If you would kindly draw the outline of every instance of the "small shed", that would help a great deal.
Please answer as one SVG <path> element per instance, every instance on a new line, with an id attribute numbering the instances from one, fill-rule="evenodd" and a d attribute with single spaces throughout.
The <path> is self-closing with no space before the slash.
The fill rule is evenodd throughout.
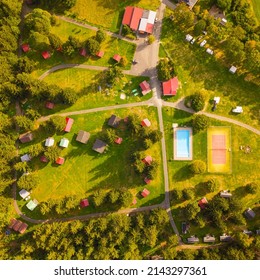
<path id="1" fill-rule="evenodd" d="M 23 234 L 26 230 L 28 228 L 28 224 L 24 223 L 22 223 L 18 230 L 20 234 Z"/>
<path id="2" fill-rule="evenodd" d="M 25 53 L 29 51 L 30 49 L 30 48 L 29 44 L 22 44 L 21 47 L 22 51 Z"/>
<path id="3" fill-rule="evenodd" d="M 230 67 L 229 72 L 233 74 L 236 73 L 237 69 L 235 66 L 231 66 L 231 69 Z"/>
<path id="4" fill-rule="evenodd" d="M 143 162 L 147 165 L 151 165 L 151 164 L 153 160 L 151 156 L 150 155 L 146 156 L 143 160 L 142 158 L 142 162 Z"/>
<path id="5" fill-rule="evenodd" d="M 79 54 L 84 57 L 86 57 L 87 53 L 86 49 L 85 48 L 81 48 L 79 51 Z"/>
<path id="6" fill-rule="evenodd" d="M 9 225 L 8 226 L 9 230 L 10 228 L 11 230 L 16 223 L 18 221 L 14 218 L 12 218 Z"/>
<path id="7" fill-rule="evenodd" d="M 228 242 L 232 241 L 232 237 L 228 235 L 227 236 L 224 232 L 224 234 L 220 236 L 220 241 L 223 242 Z"/>
<path id="8" fill-rule="evenodd" d="M 206 243 L 211 243 L 215 242 L 215 237 L 210 235 L 206 235 L 203 239 L 203 242 Z"/>
<path id="9" fill-rule="evenodd" d="M 48 147 L 50 147 L 54 145 L 54 138 L 52 137 L 48 137 L 45 142 L 45 146 Z"/>
<path id="10" fill-rule="evenodd" d="M 53 102 L 47 101 L 45 104 L 45 108 L 49 109 L 53 109 L 55 105 Z"/>
<path id="11" fill-rule="evenodd" d="M 147 119 L 143 119 L 141 122 L 141 125 L 144 127 L 150 127 L 151 125 L 151 121 L 150 123 L 149 119 L 145 118 Z"/>
<path id="12" fill-rule="evenodd" d="M 20 158 L 22 162 L 29 162 L 31 160 L 31 156 L 28 154 L 26 154 L 20 157 Z"/>
<path id="13" fill-rule="evenodd" d="M 38 202 L 36 199 L 32 199 L 34 200 L 30 200 L 26 205 L 27 208 L 32 211 L 36 208 L 39 203 Z"/>
<path id="14" fill-rule="evenodd" d="M 43 51 L 41 54 L 42 56 L 45 60 L 50 58 L 51 56 L 51 54 L 47 51 Z"/>
<path id="15" fill-rule="evenodd" d="M 63 165 L 65 161 L 66 160 L 62 157 L 58 157 L 57 161 L 56 159 L 56 164 L 61 165 Z"/>
<path id="16" fill-rule="evenodd" d="M 220 196 L 224 198 L 228 198 L 232 197 L 232 194 L 226 190 L 220 192 Z"/>
<path id="17" fill-rule="evenodd" d="M 90 137 L 90 133 L 82 130 L 81 129 L 78 133 L 77 138 L 76 136 L 76 141 L 80 142 L 81 143 L 86 144 L 88 141 Z"/>
<path id="18" fill-rule="evenodd" d="M 67 148 L 69 144 L 69 140 L 66 138 L 62 138 L 59 145 L 60 147 Z"/>
<path id="19" fill-rule="evenodd" d="M 119 126 L 121 119 L 115 115 L 111 115 L 111 116 L 108 122 L 108 125 L 114 128 L 117 128 Z"/>
<path id="20" fill-rule="evenodd" d="M 119 137 L 118 137 L 113 141 L 117 144 L 121 144 L 123 140 L 123 138 Z"/>
<path id="21" fill-rule="evenodd" d="M 253 219 L 255 216 L 256 215 L 254 211 L 250 208 L 248 208 L 244 213 L 246 217 L 246 218 L 251 219 Z"/>
<path id="22" fill-rule="evenodd" d="M 144 197 L 147 197 L 150 193 L 150 191 L 145 188 L 144 188 L 142 192 L 141 191 L 141 195 Z"/>
<path id="23" fill-rule="evenodd" d="M 198 243 L 199 242 L 199 238 L 195 236 L 190 236 L 192 237 L 187 238 L 187 242 L 191 244 Z"/>
<path id="24" fill-rule="evenodd" d="M 137 199 L 135 197 L 132 202 L 132 205 L 136 205 L 137 203 Z"/>
<path id="25" fill-rule="evenodd" d="M 151 89 L 149 84 L 146 80 L 142 82 L 139 84 L 139 85 L 142 91 L 142 94 L 145 95 L 150 92 L 151 92 Z"/>
<path id="26" fill-rule="evenodd" d="M 30 194 L 27 190 L 23 189 L 19 192 L 19 195 L 24 199 L 26 199 Z"/>
<path id="27" fill-rule="evenodd" d="M 66 120 L 66 125 L 64 129 L 65 132 L 70 132 L 71 129 L 74 121 L 74 119 L 67 117 L 66 116 L 65 122 Z"/>
<path id="28" fill-rule="evenodd" d="M 207 197 L 203 197 L 202 199 L 198 201 L 198 205 L 202 210 L 205 209 L 208 203 L 207 199 L 205 198 Z"/>
<path id="29" fill-rule="evenodd" d="M 40 158 L 40 161 L 44 163 L 47 163 L 49 160 L 45 157 L 47 156 L 42 155 Z"/>
<path id="30" fill-rule="evenodd" d="M 122 58 L 119 54 L 115 54 L 113 57 L 113 60 L 117 61 L 115 62 L 120 62 L 121 58 Z"/>
<path id="31" fill-rule="evenodd" d="M 146 184 L 150 184 L 152 180 L 150 178 L 146 177 L 145 176 L 144 181 Z"/>
<path id="32" fill-rule="evenodd" d="M 93 145 L 92 149 L 97 152 L 101 154 L 102 153 L 104 152 L 107 146 L 107 144 L 101 140 L 97 139 L 96 139 L 95 143 Z"/>
<path id="33" fill-rule="evenodd" d="M 25 133 L 20 135 L 19 138 L 20 142 L 23 143 L 27 143 L 32 141 L 33 139 L 33 134 L 31 132 L 27 132 Z"/>
<path id="34" fill-rule="evenodd" d="M 16 221 L 12 228 L 14 231 L 18 231 L 20 227 L 22 224 L 23 223 L 19 220 L 16 220 Z"/>
<path id="35" fill-rule="evenodd" d="M 80 202 L 80 206 L 83 208 L 87 207 L 88 205 L 89 207 L 89 203 L 88 199 L 84 199 Z"/>
<path id="36" fill-rule="evenodd" d="M 98 58 L 102 58 L 104 55 L 104 51 L 101 50 L 97 52 L 96 55 Z"/>

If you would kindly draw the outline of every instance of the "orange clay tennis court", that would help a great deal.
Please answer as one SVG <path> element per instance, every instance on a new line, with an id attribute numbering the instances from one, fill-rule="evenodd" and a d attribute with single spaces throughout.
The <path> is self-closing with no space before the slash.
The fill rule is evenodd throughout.
<path id="1" fill-rule="evenodd" d="M 231 151 L 231 128 L 229 127 L 225 127 L 217 126 L 215 127 L 209 127 L 207 131 L 207 135 L 208 157 L 208 172 L 215 173 L 230 173 L 231 171 L 231 158 L 232 160 Z"/>

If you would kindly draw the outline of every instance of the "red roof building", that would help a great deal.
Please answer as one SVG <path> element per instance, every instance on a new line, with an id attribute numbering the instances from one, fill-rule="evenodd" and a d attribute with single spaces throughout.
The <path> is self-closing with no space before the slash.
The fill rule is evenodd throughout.
<path id="1" fill-rule="evenodd" d="M 146 156 L 143 160 L 142 158 L 142 162 L 143 162 L 147 165 L 151 165 L 152 161 L 153 160 L 151 156 Z"/>
<path id="2" fill-rule="evenodd" d="M 47 160 L 46 155 L 45 157 L 44 155 L 40 157 L 40 161 L 44 163 L 47 163 L 48 162 L 48 158 Z"/>
<path id="3" fill-rule="evenodd" d="M 8 224 L 8 228 L 12 229 L 15 224 L 16 224 L 17 220 L 14 218 L 12 218 L 9 225 Z"/>
<path id="4" fill-rule="evenodd" d="M 81 48 L 79 51 L 79 53 L 80 55 L 85 57 L 87 54 L 86 49 L 85 48 Z"/>
<path id="5" fill-rule="evenodd" d="M 46 108 L 49 109 L 53 109 L 54 107 L 54 103 L 49 101 L 47 101 L 45 105 Z"/>
<path id="6" fill-rule="evenodd" d="M 118 62 L 120 62 L 121 58 L 122 57 L 118 54 L 115 54 L 113 57 L 114 60 Z"/>
<path id="7" fill-rule="evenodd" d="M 146 27 L 146 32 L 150 34 L 152 34 L 153 30 L 154 24 L 148 23 Z"/>
<path id="8" fill-rule="evenodd" d="M 151 91 L 151 89 L 149 83 L 147 81 L 143 81 L 143 82 L 139 84 L 139 85 L 142 90 L 142 94 L 145 95 Z"/>
<path id="9" fill-rule="evenodd" d="M 147 197 L 150 193 L 150 191 L 145 188 L 144 189 L 141 194 L 143 197 Z"/>
<path id="10" fill-rule="evenodd" d="M 100 58 L 102 58 L 104 55 L 104 51 L 100 51 L 98 52 L 97 52 L 96 56 Z"/>
<path id="11" fill-rule="evenodd" d="M 19 232 L 19 233 L 23 234 L 26 230 L 28 226 L 28 224 L 24 223 L 22 223 L 18 230 Z"/>
<path id="12" fill-rule="evenodd" d="M 143 14 L 143 9 L 136 7 L 134 7 L 131 20 L 130 24 L 130 28 L 135 31 L 138 30 L 139 24 Z"/>
<path id="13" fill-rule="evenodd" d="M 16 220 L 16 221 L 12 228 L 13 228 L 14 231 L 18 231 L 20 227 L 22 224 L 23 223 L 19 220 Z"/>
<path id="14" fill-rule="evenodd" d="M 63 157 L 59 157 L 56 161 L 57 164 L 60 165 L 64 164 L 65 160 Z"/>
<path id="15" fill-rule="evenodd" d="M 147 119 L 142 120 L 141 125 L 144 127 L 150 127 L 151 126 L 151 122 L 146 118 Z"/>
<path id="16" fill-rule="evenodd" d="M 80 206 L 83 208 L 87 207 L 88 205 L 89 207 L 89 203 L 88 199 L 84 199 L 80 202 Z"/>
<path id="17" fill-rule="evenodd" d="M 162 83 L 163 91 L 163 95 L 166 96 L 172 96 L 176 95 L 178 87 L 178 78 L 176 77 L 173 78 L 167 81 Z"/>
<path id="18" fill-rule="evenodd" d="M 136 205 L 137 203 L 137 199 L 135 197 L 132 202 L 132 205 Z"/>
<path id="19" fill-rule="evenodd" d="M 134 8 L 134 7 L 129 6 L 125 8 L 125 11 L 122 22 L 123 25 L 130 25 L 131 21 Z"/>
<path id="20" fill-rule="evenodd" d="M 146 178 L 145 176 L 144 181 L 146 184 L 150 184 L 151 182 L 151 178 L 150 180 L 147 176 Z"/>
<path id="21" fill-rule="evenodd" d="M 50 58 L 51 56 L 51 54 L 47 51 L 43 51 L 42 54 L 42 56 L 45 60 Z"/>
<path id="22" fill-rule="evenodd" d="M 113 141 L 117 144 L 121 144 L 123 140 L 122 138 L 118 137 Z"/>
<path id="23" fill-rule="evenodd" d="M 201 209 L 205 209 L 208 203 L 207 199 L 204 197 L 202 199 L 198 201 L 198 205 Z"/>
<path id="24" fill-rule="evenodd" d="M 25 44 L 21 45 L 21 47 L 24 53 L 28 52 L 30 49 L 30 48 L 29 44 Z"/>
<path id="25" fill-rule="evenodd" d="M 72 125 L 74 121 L 73 119 L 66 117 L 66 125 L 64 129 L 65 132 L 70 132 Z"/>

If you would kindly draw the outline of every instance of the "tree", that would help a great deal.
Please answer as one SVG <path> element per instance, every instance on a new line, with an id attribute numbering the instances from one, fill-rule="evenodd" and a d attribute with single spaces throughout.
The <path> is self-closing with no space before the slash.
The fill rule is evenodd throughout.
<path id="1" fill-rule="evenodd" d="M 116 137 L 116 133 L 114 129 L 110 128 L 109 128 L 105 130 L 104 131 L 102 135 L 102 139 L 107 143 L 111 145 L 113 142 L 114 144 L 114 141 Z"/>
<path id="2" fill-rule="evenodd" d="M 154 143 L 155 143 L 159 142 L 162 138 L 162 132 L 159 130 L 154 130 L 148 134 L 150 135 L 148 136 L 150 140 Z"/>
<path id="3" fill-rule="evenodd" d="M 176 8 L 174 11 L 173 16 L 175 23 L 183 30 L 185 30 L 193 26 L 194 22 L 194 13 L 189 9 L 185 3 L 180 3 Z"/>
<path id="4" fill-rule="evenodd" d="M 156 225 L 151 225 L 153 226 L 146 227 L 144 230 L 144 234 L 146 238 L 148 244 L 147 245 L 151 248 L 153 248 L 156 244 L 158 237 L 159 232 L 157 228 L 156 229 Z"/>
<path id="5" fill-rule="evenodd" d="M 109 201 L 113 204 L 117 202 L 119 198 L 120 194 L 121 193 L 117 190 L 111 190 L 108 195 L 108 197 Z"/>
<path id="6" fill-rule="evenodd" d="M 206 130 L 206 129 L 209 125 L 209 121 L 208 117 L 207 117 L 203 115 L 195 115 L 192 120 L 192 124 L 194 132 L 197 133 L 201 131 Z"/>
<path id="7" fill-rule="evenodd" d="M 219 183 L 217 179 L 216 178 L 213 178 L 209 179 L 206 183 L 207 188 L 209 192 L 216 192 L 214 191 L 218 190 L 219 186 Z"/>
<path id="8" fill-rule="evenodd" d="M 151 45 L 156 39 L 154 35 L 149 35 L 148 40 L 148 44 L 150 44 Z"/>
<path id="9" fill-rule="evenodd" d="M 19 162 L 15 164 L 14 167 L 15 170 L 22 173 L 26 173 L 28 170 L 29 169 L 28 164 L 27 162 Z"/>
<path id="10" fill-rule="evenodd" d="M 199 36 L 202 32 L 203 31 L 205 30 L 206 26 L 206 21 L 202 19 L 200 20 L 195 24 L 194 29 L 194 35 Z"/>
<path id="11" fill-rule="evenodd" d="M 128 61 L 126 57 L 127 56 L 122 56 L 120 62 L 120 66 L 125 67 L 126 65 L 127 67 Z"/>
<path id="12" fill-rule="evenodd" d="M 62 42 L 60 38 L 60 37 L 55 34 L 50 33 L 48 36 L 49 41 L 52 48 L 56 50 L 60 48 L 62 46 Z"/>
<path id="13" fill-rule="evenodd" d="M 48 122 L 52 128 L 56 131 L 60 132 L 64 130 L 66 124 L 65 119 L 64 117 L 58 116 L 53 116 L 53 118 L 52 116 Z"/>
<path id="14" fill-rule="evenodd" d="M 217 6 L 223 10 L 227 11 L 230 10 L 232 2 L 232 0 L 217 0 Z"/>
<path id="15" fill-rule="evenodd" d="M 196 93 L 190 97 L 191 101 L 191 107 L 197 112 L 203 110 L 203 109 L 205 106 L 206 98 L 204 94 L 200 92 L 198 92 Z"/>
<path id="16" fill-rule="evenodd" d="M 44 155 L 49 161 L 54 162 L 56 161 L 60 154 L 61 150 L 56 146 L 50 146 L 52 147 L 47 147 L 46 152 L 45 150 Z"/>
<path id="17" fill-rule="evenodd" d="M 183 198 L 183 194 L 182 190 L 176 189 L 175 188 L 172 192 L 173 199 L 177 200 L 178 201 L 182 199 Z"/>
<path id="18" fill-rule="evenodd" d="M 201 174 L 206 172 L 206 165 L 204 161 L 200 160 L 195 160 L 191 163 L 193 164 L 190 164 L 190 167 L 189 167 L 192 174 Z"/>
<path id="19" fill-rule="evenodd" d="M 131 133 L 136 134 L 138 134 L 141 128 L 140 121 L 137 115 L 131 114 L 130 116 L 129 114 L 128 120 L 128 124 L 127 122 L 128 128 L 129 129 Z"/>
<path id="20" fill-rule="evenodd" d="M 100 49 L 100 44 L 97 40 L 93 38 L 89 38 L 86 42 L 86 49 L 88 53 L 94 56 Z"/>
<path id="21" fill-rule="evenodd" d="M 128 206 L 132 203 L 133 199 L 133 195 L 132 194 L 128 189 L 124 188 L 121 191 L 120 195 L 119 200 L 122 206 L 122 207 L 126 207 Z"/>
<path id="22" fill-rule="evenodd" d="M 32 130 L 34 127 L 34 122 L 27 117 L 26 116 L 18 115 L 20 116 L 15 116 L 14 119 L 15 124 L 22 130 L 24 131 L 28 130 Z"/>
<path id="23" fill-rule="evenodd" d="M 98 190 L 93 193 L 93 202 L 95 207 L 98 207 L 104 203 L 105 199 L 107 194 L 105 190 L 101 189 Z"/>
<path id="24" fill-rule="evenodd" d="M 35 69 L 36 64 L 33 60 L 29 59 L 26 55 L 25 57 L 19 57 L 16 65 L 16 69 L 18 73 L 23 73 L 21 72 L 30 73 Z"/>
<path id="25" fill-rule="evenodd" d="M 32 157 L 36 157 L 41 154 L 44 150 L 44 148 L 42 144 L 40 143 L 36 144 L 35 144 L 29 147 L 29 153 Z"/>
<path id="26" fill-rule="evenodd" d="M 195 219 L 196 215 L 200 212 L 200 209 L 197 203 L 198 202 L 192 202 L 194 203 L 189 203 L 184 209 L 184 214 L 186 218 L 190 221 Z"/>
<path id="27" fill-rule="evenodd" d="M 34 49 L 35 49 L 39 51 L 45 51 L 49 49 L 50 48 L 50 44 L 48 36 L 40 33 L 38 32 L 32 31 L 30 32 L 29 41 L 28 39 L 30 46 Z"/>
<path id="28" fill-rule="evenodd" d="M 171 79 L 174 74 L 174 66 L 172 62 L 168 59 L 161 59 L 158 64 L 157 67 L 158 75 L 158 79 L 161 81 L 163 81 Z"/>
<path id="29" fill-rule="evenodd" d="M 185 200 L 189 200 L 194 198 L 195 194 L 194 193 L 194 189 L 192 188 L 187 188 L 182 191 L 183 193 L 183 197 Z"/>
<path id="30" fill-rule="evenodd" d="M 4 131 L 9 129 L 11 125 L 11 120 L 8 115 L 4 114 L 5 113 L 0 112 L 0 131 Z"/>
<path id="31" fill-rule="evenodd" d="M 77 92 L 72 88 L 66 88 L 62 90 L 60 94 L 60 97 L 63 103 L 66 104 L 73 105 L 77 101 L 79 97 Z"/>
<path id="32" fill-rule="evenodd" d="M 232 63 L 240 64 L 245 58 L 244 45 L 240 40 L 235 37 L 231 37 L 225 41 L 225 50 L 226 58 Z"/>
<path id="33" fill-rule="evenodd" d="M 247 183 L 246 188 L 247 192 L 249 192 L 251 194 L 256 194 L 259 187 L 257 183 L 256 182 L 252 182 L 248 184 Z"/>
<path id="34" fill-rule="evenodd" d="M 106 34 L 103 30 L 99 29 L 96 34 L 96 42 L 97 40 L 100 44 L 106 40 Z"/>
<path id="35" fill-rule="evenodd" d="M 35 121 L 41 117 L 41 116 L 38 111 L 37 111 L 33 109 L 27 109 L 25 113 L 25 116 L 32 120 L 33 121 Z"/>
<path id="36" fill-rule="evenodd" d="M 144 139 L 143 144 L 144 149 L 146 149 L 146 150 L 152 147 L 153 143 L 151 139 Z"/>
<path id="37" fill-rule="evenodd" d="M 20 189 L 24 189 L 23 188 L 28 190 L 31 191 L 31 190 L 36 188 L 39 182 L 39 179 L 37 175 L 32 173 L 31 173 L 27 175 L 23 175 L 18 179 L 17 184 L 17 185 Z"/>
<path id="38" fill-rule="evenodd" d="M 114 65 L 110 67 L 109 68 L 106 73 L 106 78 L 107 82 L 113 86 L 114 85 L 124 76 L 121 68 L 115 65 Z"/>

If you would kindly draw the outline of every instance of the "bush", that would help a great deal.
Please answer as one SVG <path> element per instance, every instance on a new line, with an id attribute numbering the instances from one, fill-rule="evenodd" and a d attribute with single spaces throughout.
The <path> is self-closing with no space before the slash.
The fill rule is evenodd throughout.
<path id="1" fill-rule="evenodd" d="M 122 56 L 120 61 L 120 65 L 123 67 L 125 67 L 128 63 L 128 61 L 126 57 L 124 56 Z"/>
<path id="2" fill-rule="evenodd" d="M 47 147 L 46 152 L 45 150 L 44 155 L 49 161 L 54 162 L 56 161 L 60 154 L 61 150 L 56 146 L 50 146 L 52 147 Z"/>
<path id="3" fill-rule="evenodd" d="M 194 193 L 194 189 L 192 188 L 189 188 L 185 189 L 182 191 L 183 195 L 183 197 L 185 200 L 189 200 L 194 198 L 195 194 Z"/>
<path id="4" fill-rule="evenodd" d="M 175 191 L 174 189 L 172 193 L 173 199 L 179 200 L 178 201 L 182 199 L 183 197 L 183 192 L 181 190 L 177 189 L 175 189 Z"/>
<path id="5" fill-rule="evenodd" d="M 148 43 L 151 44 L 156 40 L 155 36 L 153 35 L 149 35 L 148 39 Z"/>
<path id="6" fill-rule="evenodd" d="M 106 38 L 106 35 L 104 31 L 102 30 L 98 30 L 96 34 L 96 41 L 98 41 L 100 43 L 104 42 Z"/>
<path id="7" fill-rule="evenodd" d="M 194 35 L 195 35 L 197 36 L 201 34 L 204 29 L 205 31 L 206 24 L 205 20 L 202 19 L 200 20 L 195 24 L 194 29 Z"/>
<path id="8" fill-rule="evenodd" d="M 60 116 L 54 116 L 52 117 L 51 117 L 49 121 L 48 121 L 51 126 L 54 130 L 59 132 L 63 131 L 66 125 L 65 118 Z"/>
<path id="9" fill-rule="evenodd" d="M 252 182 L 248 184 L 247 183 L 246 188 L 247 192 L 251 193 L 249 194 L 253 194 L 257 193 L 258 185 L 256 182 Z"/>
<path id="10" fill-rule="evenodd" d="M 36 188 L 39 182 L 39 178 L 34 174 L 27 174 L 29 175 L 25 175 L 21 176 L 17 182 L 17 186 L 21 189 L 28 189 L 26 190 L 30 191 L 35 188 Z"/>
<path id="11" fill-rule="evenodd" d="M 218 189 L 219 185 L 219 183 L 217 179 L 215 178 L 211 178 L 210 180 L 206 182 L 206 185 L 209 192 L 214 192 Z"/>
<path id="12" fill-rule="evenodd" d="M 203 109 L 205 106 L 206 99 L 204 94 L 203 94 L 199 92 L 191 96 L 191 107 L 197 112 L 203 110 Z"/>
<path id="13" fill-rule="evenodd" d="M 209 125 L 210 121 L 209 123 L 209 118 L 203 115 L 195 115 L 192 121 L 192 123 L 193 129 L 195 133 L 205 130 Z"/>
<path id="14" fill-rule="evenodd" d="M 158 64 L 157 66 L 158 74 L 158 79 L 161 81 L 165 81 L 171 79 L 174 74 L 174 66 L 172 62 L 168 59 L 161 59 Z"/>
<path id="15" fill-rule="evenodd" d="M 92 38 L 91 38 L 87 40 L 86 43 L 86 49 L 88 53 L 92 55 L 96 55 L 96 54 L 100 49 L 100 44 L 96 39 Z"/>
<path id="16" fill-rule="evenodd" d="M 205 162 L 204 162 L 200 160 L 195 160 L 190 166 L 190 170 L 192 174 L 201 174 L 206 172 L 206 166 Z"/>
<path id="17" fill-rule="evenodd" d="M 78 95 L 76 91 L 74 89 L 70 88 L 65 88 L 62 92 L 60 97 L 61 97 L 62 102 L 65 104 L 73 105 L 78 99 Z"/>

